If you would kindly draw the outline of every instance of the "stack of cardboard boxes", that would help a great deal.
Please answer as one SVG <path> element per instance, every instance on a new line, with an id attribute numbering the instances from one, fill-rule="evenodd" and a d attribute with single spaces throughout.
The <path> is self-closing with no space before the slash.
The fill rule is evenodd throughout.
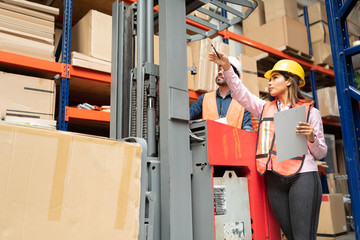
<path id="1" fill-rule="evenodd" d="M 325 3 L 321 2 L 318 2 L 309 6 L 308 7 L 308 14 L 310 29 L 312 46 L 314 59 L 314 63 L 317 64 L 333 66 L 330 41 L 328 25 L 327 20 L 327 16 Z M 303 11 L 301 9 L 299 16 L 299 21 L 304 23 Z"/>
<path id="2" fill-rule="evenodd" d="M 27 1 L 8 0 L 0 2 L 0 51 L 6 52 L 48 61 L 54 61 L 54 26 L 55 18 L 59 13 L 59 9 Z M 56 123 L 54 119 L 56 87 L 54 81 L 37 77 L 32 77 L 4 72 L 0 72 L 0 77 L 2 84 L 0 91 L 0 112 L 1 118 L 8 122 L 19 123 L 55 128 Z"/>
<path id="3" fill-rule="evenodd" d="M 55 18 L 59 13 L 59 9 L 26 1 L 9 0 L 0 2 L 0 51 L 4 51 L 50 61 L 54 61 L 54 35 L 55 29 L 54 24 Z"/>
<path id="4" fill-rule="evenodd" d="M 309 50 L 307 40 L 307 33 L 305 25 L 299 22 L 297 14 L 297 4 L 296 0 L 267 0 L 263 2 L 259 1 L 258 10 L 254 11 L 250 19 L 243 21 L 244 36 L 248 38 L 276 49 L 281 50 L 291 49 L 291 51 L 307 54 Z M 257 59 L 263 58 L 264 53 L 259 50 L 244 45 L 244 53 L 249 56 L 253 57 Z"/>
<path id="5" fill-rule="evenodd" d="M 111 58 L 112 36 L 112 16 L 93 10 L 91 10 L 72 28 L 72 38 L 71 43 L 72 51 L 71 65 L 111 73 Z"/>

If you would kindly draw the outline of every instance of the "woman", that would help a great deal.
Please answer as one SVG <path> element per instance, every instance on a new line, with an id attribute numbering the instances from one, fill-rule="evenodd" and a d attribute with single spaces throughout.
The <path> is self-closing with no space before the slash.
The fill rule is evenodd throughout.
<path id="1" fill-rule="evenodd" d="M 209 60 L 223 66 L 225 79 L 232 92 L 232 97 L 252 113 L 260 119 L 257 143 L 256 162 L 257 170 L 261 175 L 265 174 L 267 185 L 269 201 L 281 228 L 288 240 L 315 240 L 316 236 L 322 193 L 321 184 L 315 159 L 321 159 L 326 156 L 327 148 L 324 138 L 322 121 L 319 111 L 313 107 L 313 101 L 307 100 L 298 89 L 305 85 L 303 68 L 294 61 L 285 59 L 277 62 L 272 69 L 265 73 L 265 78 L 269 79 L 269 94 L 276 99 L 272 101 L 265 101 L 250 93 L 233 71 L 226 55 L 219 53 L 219 57 L 214 53 L 209 53 Z M 308 151 L 305 155 L 278 162 L 276 155 L 276 144 L 274 134 L 274 113 L 303 105 L 307 108 L 307 122 L 299 122 L 296 132 L 306 136 L 308 143 Z"/>

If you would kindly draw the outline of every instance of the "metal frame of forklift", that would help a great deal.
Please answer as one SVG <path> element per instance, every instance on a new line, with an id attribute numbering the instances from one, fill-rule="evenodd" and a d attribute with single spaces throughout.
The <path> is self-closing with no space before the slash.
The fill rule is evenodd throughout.
<path id="1" fill-rule="evenodd" d="M 113 5 L 113 20 L 111 106 L 110 137 L 117 139 L 129 138 L 133 141 L 144 142 L 140 139 L 145 139 L 147 144 L 142 150 L 147 152 L 142 169 L 142 179 L 139 239 L 187 239 L 208 239 L 215 239 L 213 232 L 215 226 L 212 219 L 202 226 L 210 227 L 208 235 L 196 235 L 193 226 L 198 226 L 201 216 L 193 216 L 204 212 L 194 208 L 193 202 L 198 202 L 197 197 L 201 195 L 201 187 L 197 186 L 200 192 L 194 193 L 192 186 L 192 175 L 194 178 L 193 155 L 190 145 L 188 108 L 189 104 L 188 85 L 187 81 L 186 42 L 207 38 L 245 19 L 257 6 L 257 0 L 229 0 L 225 1 L 211 0 L 159 0 L 159 12 L 154 12 L 154 2 L 146 0 L 139 0 L 130 6 L 116 1 Z M 214 25 L 187 14 L 196 9 L 220 21 L 220 25 Z M 201 7 L 206 3 L 210 3 L 233 14 L 231 20 Z M 160 67 L 154 64 L 154 32 L 159 33 L 160 59 Z M 211 30 L 205 31 L 186 24 L 186 15 L 191 20 L 205 25 Z M 275 226 L 274 230 L 257 228 L 256 231 L 268 232 L 263 238 L 268 240 L 270 231 L 277 232 L 272 239 L 280 239 L 280 230 Z M 227 5 L 225 2 L 246 7 L 246 11 L 242 12 Z M 208 197 L 208 201 L 213 202 L 213 190 L 208 188 L 205 192 Z M 202 173 L 196 176 L 205 179 L 212 179 L 212 175 Z M 186 29 L 191 30 L 195 35 L 186 35 Z M 208 209 L 207 214 L 213 215 L 213 209 Z M 259 199 L 253 198 L 254 204 Z M 208 161 L 206 157 L 201 162 Z M 260 234 L 255 239 L 261 239 Z M 137 52 L 135 57 L 135 48 Z"/>

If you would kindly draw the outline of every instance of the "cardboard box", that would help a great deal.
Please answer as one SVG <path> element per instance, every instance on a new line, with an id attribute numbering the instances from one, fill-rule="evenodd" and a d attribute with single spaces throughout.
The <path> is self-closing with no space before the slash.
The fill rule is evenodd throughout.
<path id="1" fill-rule="evenodd" d="M 269 91 L 269 80 L 265 78 L 261 77 L 258 77 L 258 82 L 259 92 L 264 93 L 268 93 Z"/>
<path id="2" fill-rule="evenodd" d="M 305 25 L 291 18 L 287 17 L 283 17 L 270 22 L 265 24 L 244 35 L 246 37 L 266 45 L 277 49 L 282 50 L 288 47 L 292 48 L 304 53 L 308 54 L 309 50 L 307 36 L 307 31 Z M 255 57 L 262 54 L 263 52 L 254 48 L 248 46 L 244 46 L 244 53 L 248 56 Z"/>
<path id="3" fill-rule="evenodd" d="M 286 16 L 287 17 L 291 18 L 297 21 L 298 20 L 297 1 L 295 0 L 267 0 L 265 1 L 264 2 L 264 6 L 266 23 L 268 23 L 275 20 Z"/>
<path id="4" fill-rule="evenodd" d="M 252 31 L 258 27 L 259 27 L 264 24 L 265 24 L 265 19 L 264 2 L 262 1 L 258 1 L 258 5 L 256 9 L 244 20 L 242 22 L 243 29 L 243 33 L 245 34 Z"/>
<path id="5" fill-rule="evenodd" d="M 209 39 L 202 40 L 193 42 L 189 42 L 187 46 L 191 47 L 192 55 L 192 65 L 195 65 L 197 68 L 197 74 L 193 77 L 195 78 L 194 83 L 194 87 L 189 90 L 204 92 L 208 92 L 216 90 L 217 88 L 215 81 L 215 78 L 217 74 L 217 65 L 214 63 L 209 61 L 208 53 L 212 51 L 211 42 L 217 50 L 217 51 L 225 53 L 227 55 L 229 55 L 229 45 L 224 43 Z"/>
<path id="6" fill-rule="evenodd" d="M 322 22 L 327 23 L 327 15 L 325 3 L 321 2 L 317 2 L 309 6 L 308 7 L 308 12 L 309 24 L 313 24 L 318 22 Z M 304 22 L 303 11 L 301 10 L 299 15 L 299 21 L 304 24 Z"/>
<path id="7" fill-rule="evenodd" d="M 71 43 L 72 47 L 72 51 L 75 51 L 86 55 L 92 57 L 101 59 L 107 61 L 111 62 L 112 21 L 112 17 L 110 16 L 94 10 L 90 10 L 72 29 L 72 39 Z"/>
<path id="8" fill-rule="evenodd" d="M 326 155 L 324 159 L 327 164 L 329 167 L 325 169 L 326 173 L 326 174 L 331 173 L 338 173 L 337 161 L 336 156 L 335 137 L 335 135 L 331 134 L 324 134 L 325 141 L 327 146 L 328 146 L 328 150 Z"/>
<path id="9" fill-rule="evenodd" d="M 338 102 L 337 96 L 336 87 L 328 87 L 320 89 L 317 90 L 317 94 L 319 106 L 319 110 L 321 114 L 322 117 L 331 116 L 339 117 L 339 113 Z"/>
<path id="10" fill-rule="evenodd" d="M 338 166 L 338 170 L 339 174 L 341 174 L 346 175 L 347 173 L 346 167 L 346 163 L 344 149 L 343 141 L 342 139 L 338 139 L 335 141 L 336 147 L 336 157 Z"/>
<path id="11" fill-rule="evenodd" d="M 245 55 L 241 55 L 237 57 L 240 62 L 242 67 L 240 71 L 240 77 L 245 86 L 247 87 L 250 92 L 257 96 L 259 96 L 258 76 L 257 75 L 257 64 L 256 59 L 253 58 Z"/>
<path id="12" fill-rule="evenodd" d="M 75 52 L 72 52 L 71 55 L 71 63 L 73 66 L 77 66 L 85 68 L 99 71 L 104 72 L 111 73 L 111 63 L 107 61 L 105 61 L 95 58 L 93 58 L 83 54 Z"/>
<path id="13" fill-rule="evenodd" d="M 0 32 L 0 51 L 4 51 L 12 53 L 26 56 L 50 61 L 54 61 L 54 44 L 48 44 L 16 36 Z"/>
<path id="14" fill-rule="evenodd" d="M 53 80 L 32 77 L 8 73 L 4 72 L 0 72 L 0 78 L 3 86 L 0 89 L 0 110 L 3 116 L 9 116 L 28 117 L 54 120 L 56 88 L 55 83 Z"/>
<path id="15" fill-rule="evenodd" d="M 314 61 L 315 64 L 319 64 L 333 66 L 333 62 L 331 49 L 331 45 L 327 43 L 319 42 L 313 42 L 312 45 Z"/>
<path id="16" fill-rule="evenodd" d="M 0 233 L 2 240 L 41 240 L 50 239 L 54 240 L 107 239 L 126 239 L 133 240 L 138 239 L 139 223 L 140 187 L 141 165 L 141 148 L 138 144 L 121 142 L 104 138 L 98 138 L 67 132 L 46 130 L 37 128 L 12 125 L 0 124 Z"/>
<path id="17" fill-rule="evenodd" d="M 318 23 L 311 25 L 310 28 L 311 39 L 312 43 L 316 42 L 320 42 L 328 44 L 330 44 L 330 38 L 329 33 L 328 24 L 327 24 L 323 22 L 318 22 Z"/>
<path id="18" fill-rule="evenodd" d="M 325 236 L 334 236 L 343 233 L 347 231 L 345 214 L 343 198 L 343 194 L 323 194 L 320 212 L 319 220 L 319 224 L 317 234 Z"/>

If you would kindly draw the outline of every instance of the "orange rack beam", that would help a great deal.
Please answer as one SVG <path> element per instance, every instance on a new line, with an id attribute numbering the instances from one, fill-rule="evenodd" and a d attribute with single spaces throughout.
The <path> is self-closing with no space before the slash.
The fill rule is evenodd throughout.
<path id="1" fill-rule="evenodd" d="M 0 64 L 4 64 L 13 66 L 26 68 L 46 72 L 63 75 L 64 73 L 64 67 L 66 64 L 48 61 L 31 57 L 20 55 L 2 51 L 0 51 Z M 91 80 L 96 81 L 107 83 L 111 83 L 111 74 L 92 70 L 79 67 L 74 67 L 68 63 L 68 69 L 70 76 L 83 78 Z"/>
<path id="2" fill-rule="evenodd" d="M 75 107 L 70 107 L 66 106 L 65 109 L 65 121 L 69 121 L 70 118 L 77 119 L 88 120 L 106 122 L 110 122 L 110 112 L 98 111 L 95 110 L 79 109 Z"/>

